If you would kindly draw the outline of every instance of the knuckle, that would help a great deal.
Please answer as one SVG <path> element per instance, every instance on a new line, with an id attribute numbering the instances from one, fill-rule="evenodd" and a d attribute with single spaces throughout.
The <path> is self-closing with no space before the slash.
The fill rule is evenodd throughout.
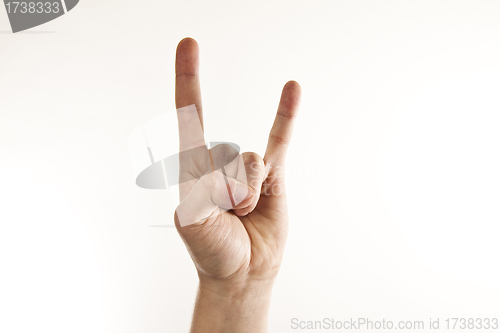
<path id="1" fill-rule="evenodd" d="M 270 134 L 269 138 L 274 142 L 279 145 L 286 146 L 288 145 L 287 141 L 282 138 L 282 137 L 272 134 Z"/>
<path id="2" fill-rule="evenodd" d="M 221 143 L 217 145 L 210 149 L 210 150 L 214 164 L 217 168 L 224 166 L 228 164 L 239 156 L 239 151 L 234 147 L 228 144 Z"/>
<path id="3" fill-rule="evenodd" d="M 242 154 L 244 161 L 245 165 L 250 167 L 252 171 L 259 171 L 259 170 L 264 168 L 264 162 L 263 160 L 258 154 L 254 153 L 244 153 Z"/>

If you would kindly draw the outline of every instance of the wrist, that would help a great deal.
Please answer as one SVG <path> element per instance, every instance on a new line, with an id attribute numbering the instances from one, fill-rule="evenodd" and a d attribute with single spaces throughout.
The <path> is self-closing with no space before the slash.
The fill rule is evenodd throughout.
<path id="1" fill-rule="evenodd" d="M 274 279 L 270 280 L 256 280 L 235 282 L 233 281 L 216 281 L 200 278 L 200 282 L 199 287 L 193 320 L 192 333 L 203 332 L 236 332 L 241 333 L 245 332 L 260 333 L 267 332 L 267 320 Z"/>
<path id="2" fill-rule="evenodd" d="M 216 280 L 209 278 L 200 277 L 199 282 L 199 291 L 210 294 L 214 297 L 239 300 L 263 299 L 271 295 L 275 279 L 243 279 L 235 281 L 236 280 Z"/>

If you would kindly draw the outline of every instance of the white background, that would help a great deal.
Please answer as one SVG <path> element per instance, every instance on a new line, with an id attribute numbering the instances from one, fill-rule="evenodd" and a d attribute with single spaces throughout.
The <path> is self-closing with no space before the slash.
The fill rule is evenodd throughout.
<path id="1" fill-rule="evenodd" d="M 12 34 L 5 11 L 0 9 L 0 332 L 188 332 L 197 283 L 194 267 L 174 228 L 150 228 L 154 224 L 171 224 L 172 212 L 166 207 L 166 192 L 136 188 L 130 166 L 127 139 L 133 129 L 149 119 L 174 109 L 174 58 L 177 41 L 188 35 L 197 39 L 201 50 L 201 78 L 208 140 L 228 140 L 262 154 L 284 82 L 295 79 L 303 86 L 303 100 L 287 162 L 291 226 L 284 262 L 274 290 L 269 332 L 296 332 L 289 327 L 291 318 L 302 320 L 343 319 L 367 317 L 373 320 L 425 320 L 438 317 L 500 317 L 499 223 L 500 61 L 500 2 L 496 1 L 158 1 L 84 0 L 65 16 L 21 34 Z"/>

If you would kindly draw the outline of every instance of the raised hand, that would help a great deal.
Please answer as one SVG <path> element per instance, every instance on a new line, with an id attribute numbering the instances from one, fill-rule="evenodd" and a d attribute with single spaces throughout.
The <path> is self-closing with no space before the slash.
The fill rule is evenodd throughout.
<path id="1" fill-rule="evenodd" d="M 254 153 L 239 154 L 235 148 L 229 145 L 220 145 L 207 150 L 203 134 L 203 115 L 199 76 L 199 56 L 198 45 L 194 39 L 186 38 L 178 44 L 176 60 L 176 105 L 178 110 L 180 151 L 180 203 L 175 212 L 175 224 L 196 266 L 200 281 L 200 287 L 193 320 L 192 332 L 266 332 L 268 310 L 271 289 L 281 264 L 288 230 L 288 217 L 284 179 L 284 169 L 286 152 L 291 139 L 293 126 L 298 111 L 300 96 L 300 86 L 292 80 L 284 86 L 275 121 L 270 133 L 264 159 Z"/>

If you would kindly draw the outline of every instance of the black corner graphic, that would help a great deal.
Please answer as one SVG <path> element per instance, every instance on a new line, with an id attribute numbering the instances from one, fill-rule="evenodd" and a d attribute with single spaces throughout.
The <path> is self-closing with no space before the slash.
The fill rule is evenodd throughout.
<path id="1" fill-rule="evenodd" d="M 72 9 L 78 4 L 79 0 L 71 0 L 29 1 L 20 1 L 4 0 L 5 7 L 7 12 L 13 33 L 19 32 L 25 30 L 38 26 L 55 19 L 63 15 Z"/>
<path id="2" fill-rule="evenodd" d="M 65 2 L 67 11 L 70 11 L 71 10 L 78 4 L 79 0 L 64 0 Z"/>

